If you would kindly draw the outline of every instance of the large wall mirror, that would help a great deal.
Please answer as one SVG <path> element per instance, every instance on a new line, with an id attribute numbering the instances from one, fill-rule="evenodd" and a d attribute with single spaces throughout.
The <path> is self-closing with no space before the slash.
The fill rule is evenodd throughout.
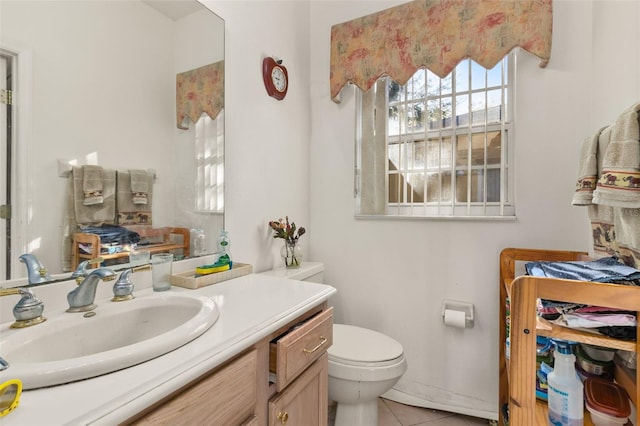
<path id="1" fill-rule="evenodd" d="M 114 170 L 154 170 L 156 178 L 153 188 L 153 227 L 204 228 L 210 252 L 215 250 L 215 241 L 224 224 L 224 201 L 219 199 L 215 209 L 198 207 L 198 193 L 195 183 L 198 177 L 196 140 L 198 136 L 195 124 L 183 131 L 176 126 L 176 74 L 224 60 L 224 20 L 195 0 L 51 1 L 3 0 L 0 4 L 0 45 L 2 56 L 2 88 L 12 84 L 14 106 L 10 109 L 2 105 L 3 135 L 0 159 L 7 171 L 0 179 L 3 194 L 0 204 L 6 204 L 6 187 L 11 197 L 11 221 L 0 220 L 1 258 L 0 279 L 26 277 L 26 267 L 17 260 L 22 253 L 34 253 L 51 274 L 63 273 L 62 245 L 67 178 L 61 176 L 64 163 L 71 161 L 78 165 L 95 164 Z M 223 195 L 223 177 L 218 179 L 216 191 Z M 223 120 L 217 130 L 219 140 L 224 140 Z M 223 165 L 223 151 L 216 154 Z M 5 123 L 12 131 L 5 135 Z"/>

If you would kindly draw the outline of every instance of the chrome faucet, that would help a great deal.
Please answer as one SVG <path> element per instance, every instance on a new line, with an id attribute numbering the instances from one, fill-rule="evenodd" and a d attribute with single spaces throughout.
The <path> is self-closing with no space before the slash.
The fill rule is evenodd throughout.
<path id="1" fill-rule="evenodd" d="M 19 258 L 21 262 L 25 263 L 27 269 L 28 275 L 28 281 L 30 285 L 40 283 L 47 282 L 52 280 L 46 269 L 36 257 L 34 254 L 27 253 L 20 256 Z"/>
<path id="2" fill-rule="evenodd" d="M 94 270 L 87 275 L 85 279 L 81 282 L 77 288 L 68 293 L 67 298 L 69 305 L 67 312 L 86 312 L 94 309 L 98 306 L 94 303 L 97 285 L 101 281 L 110 281 L 116 279 L 116 273 L 111 269 L 102 267 Z"/>
<path id="3" fill-rule="evenodd" d="M 6 289 L 0 289 L 0 297 L 11 295 L 21 295 L 21 298 L 13 309 L 13 314 L 16 320 L 10 327 L 13 328 L 22 328 L 38 324 L 47 320 L 42 315 L 44 308 L 43 302 L 39 300 L 31 290 L 27 288 L 10 288 Z"/>

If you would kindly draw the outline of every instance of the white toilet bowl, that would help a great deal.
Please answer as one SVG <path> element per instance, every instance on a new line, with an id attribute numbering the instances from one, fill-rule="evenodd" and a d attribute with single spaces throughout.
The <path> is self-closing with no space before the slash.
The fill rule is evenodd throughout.
<path id="1" fill-rule="evenodd" d="M 333 343 L 328 350 L 328 375 L 329 399 L 338 403 L 334 426 L 377 426 L 377 403 L 378 397 L 388 391 L 397 382 L 407 369 L 407 365 L 401 344 L 384 334 L 371 330 L 349 325 L 333 324 Z M 279 269 L 263 272 L 263 274 L 285 278 L 322 283 L 324 267 L 322 263 L 304 261 L 299 268 L 291 270 Z"/>
<path id="2" fill-rule="evenodd" d="M 362 426 L 377 425 L 377 401 L 378 397 L 389 390 L 399 379 L 403 375 L 407 368 L 402 346 L 395 340 L 381 333 L 363 328 L 340 324 L 334 324 L 333 331 L 333 344 L 328 350 L 329 399 L 337 402 L 335 426 Z"/>

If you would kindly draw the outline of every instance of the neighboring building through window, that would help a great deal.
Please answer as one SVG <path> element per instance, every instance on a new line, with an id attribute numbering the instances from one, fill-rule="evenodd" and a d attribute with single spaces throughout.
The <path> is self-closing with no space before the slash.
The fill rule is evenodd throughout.
<path id="1" fill-rule="evenodd" d="M 441 79 L 427 69 L 419 69 L 403 87 L 387 77 L 383 77 L 366 93 L 358 92 L 358 110 L 356 164 L 356 214 L 382 216 L 469 217 L 514 216 L 512 185 L 513 106 L 514 57 L 511 53 L 489 71 L 470 60 L 464 60 L 446 77 Z"/>
<path id="2" fill-rule="evenodd" d="M 195 132 L 196 148 L 195 152 L 196 160 L 196 206 L 196 210 L 202 212 L 224 212 L 224 110 L 222 110 L 214 121 L 205 112 L 196 123 Z"/>

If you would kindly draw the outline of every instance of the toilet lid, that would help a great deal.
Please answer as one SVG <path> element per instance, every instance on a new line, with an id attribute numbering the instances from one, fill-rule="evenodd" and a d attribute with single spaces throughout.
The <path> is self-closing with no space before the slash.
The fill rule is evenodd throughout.
<path id="1" fill-rule="evenodd" d="M 389 361 L 399 358 L 403 355 L 403 349 L 400 343 L 389 337 L 381 333 L 371 330 L 350 325 L 334 324 L 333 329 L 333 344 L 328 348 L 329 359 L 336 361 L 344 361 L 348 363 L 377 363 Z"/>

